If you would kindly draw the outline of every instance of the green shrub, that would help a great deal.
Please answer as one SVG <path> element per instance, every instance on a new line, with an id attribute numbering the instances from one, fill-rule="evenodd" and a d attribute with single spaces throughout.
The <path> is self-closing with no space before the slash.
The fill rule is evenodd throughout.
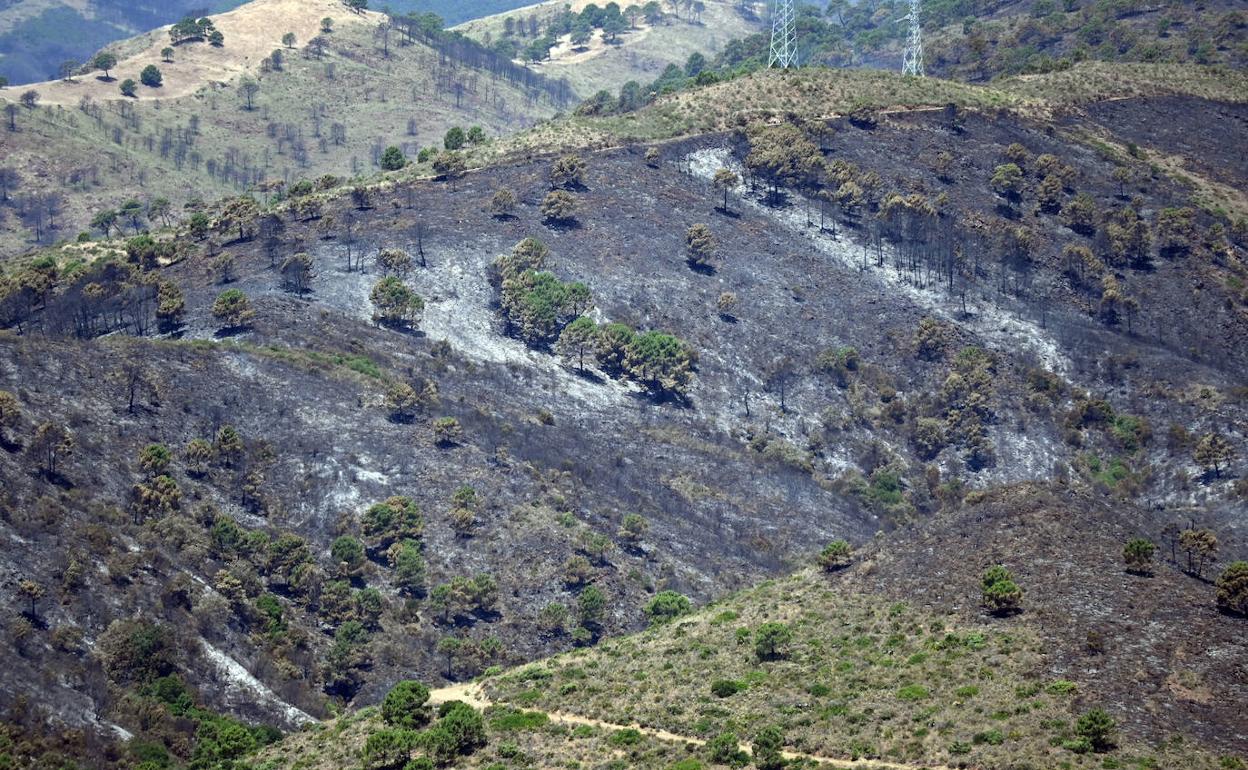
<path id="1" fill-rule="evenodd" d="M 1075 726 L 1075 732 L 1079 739 L 1086 741 L 1094 751 L 1103 752 L 1113 747 L 1113 734 L 1116 728 L 1116 722 L 1102 709 L 1097 708 L 1087 712 L 1078 719 Z"/>
<path id="2" fill-rule="evenodd" d="M 924 700 L 931 696 L 928 688 L 916 684 L 912 684 L 900 688 L 897 695 L 899 699 L 906 701 L 913 701 Z"/>
<path id="3" fill-rule="evenodd" d="M 381 706 L 381 715 L 386 724 L 396 727 L 414 729 L 424 726 L 429 720 L 429 711 L 426 705 L 430 694 L 428 688 L 419 682 L 412 680 L 401 680 L 386 695 Z"/>
<path id="4" fill-rule="evenodd" d="M 746 689 L 745 683 L 738 681 L 721 679 L 713 682 L 711 686 L 711 691 L 714 696 L 721 698 L 726 698 L 731 696 Z"/>
<path id="5" fill-rule="evenodd" d="M 642 734 L 638 730 L 631 728 L 626 728 L 615 731 L 609 738 L 608 741 L 612 746 L 629 746 L 634 745 L 640 742 L 642 738 Z"/>

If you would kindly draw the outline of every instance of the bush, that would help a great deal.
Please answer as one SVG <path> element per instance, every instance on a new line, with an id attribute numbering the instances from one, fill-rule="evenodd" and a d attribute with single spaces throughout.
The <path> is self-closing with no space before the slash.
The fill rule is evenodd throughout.
<path id="1" fill-rule="evenodd" d="M 842 539 L 838 539 L 826 545 L 819 554 L 818 561 L 825 571 L 832 572 L 848 566 L 852 559 L 852 549 L 848 542 Z"/>
<path id="2" fill-rule="evenodd" d="M 1014 581 L 1011 573 L 1002 566 L 998 565 L 989 569 L 984 573 L 981 583 L 983 604 L 991 613 L 999 615 L 1010 614 L 1020 610 L 1023 593 Z"/>
<path id="3" fill-rule="evenodd" d="M 433 428 L 435 443 L 440 446 L 445 447 L 453 446 L 461 441 L 463 434 L 462 428 L 456 417 L 440 417 L 434 421 Z"/>
<path id="4" fill-rule="evenodd" d="M 212 314 L 225 328 L 238 328 L 244 326 L 254 317 L 255 313 L 251 308 L 249 299 L 243 292 L 237 289 L 230 289 L 220 293 L 213 303 Z"/>
<path id="5" fill-rule="evenodd" d="M 413 729 L 421 727 L 428 722 L 430 714 L 426 705 L 430 694 L 428 688 L 419 682 L 412 680 L 402 680 L 395 685 L 384 698 L 381 707 L 381 715 L 386 724 L 396 727 Z"/>
<path id="6" fill-rule="evenodd" d="M 715 680 L 711 686 L 711 691 L 714 696 L 721 698 L 728 698 L 748 688 L 744 682 L 735 680 Z"/>
<path id="7" fill-rule="evenodd" d="M 1217 606 L 1225 611 L 1248 616 L 1248 561 L 1236 561 L 1227 567 L 1216 580 L 1216 596 Z"/>
<path id="8" fill-rule="evenodd" d="M 1075 726 L 1076 736 L 1087 743 L 1094 751 L 1103 752 L 1113 747 L 1113 734 L 1116 728 L 1116 722 L 1103 710 L 1098 708 L 1087 712 L 1078 719 Z"/>
<path id="9" fill-rule="evenodd" d="M 381 168 L 386 171 L 393 171 L 403 169 L 407 164 L 407 160 L 399 147 L 393 145 L 386 148 L 380 159 Z"/>
<path id="10" fill-rule="evenodd" d="M 112 622 L 97 641 L 96 652 L 110 678 L 118 683 L 147 682 L 172 673 L 175 663 L 175 649 L 172 634 L 166 627 L 136 619 L 120 619 Z"/>
<path id="11" fill-rule="evenodd" d="M 787 653 L 786 647 L 792 641 L 792 630 L 787 624 L 774 622 L 762 624 L 755 632 L 755 652 L 760 660 L 772 660 L 786 657 Z"/>
<path id="12" fill-rule="evenodd" d="M 736 768 L 745 766 L 749 761 L 749 756 L 740 749 L 739 739 L 735 733 L 725 731 L 706 743 L 707 758 L 713 764 L 727 765 Z"/>
<path id="13" fill-rule="evenodd" d="M 634 745 L 640 742 L 642 738 L 642 734 L 638 730 L 631 728 L 625 728 L 613 732 L 608 739 L 609 743 L 614 746 L 629 746 Z"/>
<path id="14" fill-rule="evenodd" d="M 362 755 L 363 765 L 366 770 L 390 770 L 403 767 L 410 757 L 411 751 L 419 744 L 420 736 L 416 731 L 402 729 L 382 729 L 368 736 Z"/>
<path id="15" fill-rule="evenodd" d="M 1144 538 L 1135 538 L 1125 544 L 1123 552 L 1123 559 L 1128 571 L 1139 574 L 1145 574 L 1149 572 L 1156 549 L 1155 544 Z"/>
<path id="16" fill-rule="evenodd" d="M 690 612 L 692 607 L 688 598 L 674 591 L 666 590 L 655 595 L 645 607 L 645 612 L 652 626 L 664 624 Z"/>
<path id="17" fill-rule="evenodd" d="M 154 88 L 162 86 L 163 77 L 159 68 L 154 65 L 149 64 L 140 72 L 140 80 L 143 85 Z"/>

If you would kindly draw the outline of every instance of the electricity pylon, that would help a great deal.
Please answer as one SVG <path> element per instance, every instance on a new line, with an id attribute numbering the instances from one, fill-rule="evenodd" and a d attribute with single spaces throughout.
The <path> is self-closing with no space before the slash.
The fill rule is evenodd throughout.
<path id="1" fill-rule="evenodd" d="M 774 0 L 772 20 L 773 24 L 768 68 L 775 67 L 786 68 L 797 65 L 797 54 L 794 0 Z"/>
<path id="2" fill-rule="evenodd" d="M 906 47 L 904 52 L 902 70 L 903 74 L 921 77 L 925 76 L 924 65 L 924 58 L 921 31 L 920 14 L 921 0 L 910 0 L 910 13 L 900 21 L 909 21 L 910 27 Z"/>

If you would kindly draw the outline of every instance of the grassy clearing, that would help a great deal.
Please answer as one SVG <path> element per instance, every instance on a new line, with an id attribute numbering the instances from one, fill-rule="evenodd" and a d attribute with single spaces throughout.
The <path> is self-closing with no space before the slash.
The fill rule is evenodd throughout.
<path id="1" fill-rule="evenodd" d="M 1045 681 L 1037 675 L 1044 653 L 1035 634 L 1019 621 L 969 622 L 867 597 L 838 595 L 823 575 L 809 571 L 787 579 L 769 582 L 666 626 L 563 655 L 485 681 L 491 699 L 521 708 L 572 713 L 617 724 L 636 724 L 705 739 L 730 730 L 746 741 L 767 725 L 781 725 L 790 749 L 815 755 L 903 762 L 1000 767 L 1026 760 L 1053 767 L 1128 767 L 1145 756 L 1127 744 L 1107 756 L 1078 754 L 1066 748 L 1079 711 L 1096 705 L 1095 693 L 1082 692 L 1078 683 Z M 793 633 L 777 660 L 760 660 L 756 648 L 762 625 L 783 622 Z M 1188 757 L 1188 767 L 1215 766 L 1211 757 Z"/>

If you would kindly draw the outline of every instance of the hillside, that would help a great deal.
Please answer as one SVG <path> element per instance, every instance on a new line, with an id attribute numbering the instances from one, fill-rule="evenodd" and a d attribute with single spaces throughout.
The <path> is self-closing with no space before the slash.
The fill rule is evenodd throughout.
<path id="1" fill-rule="evenodd" d="M 100 49 L 152 29 L 176 22 L 188 14 L 199 15 L 229 11 L 243 4 L 242 0 L 219 0 L 209 5 L 185 0 L 167 0 L 158 3 L 122 2 L 115 0 L 82 0 L 76 3 L 57 0 L 12 0 L 0 7 L 0 76 L 15 84 L 33 83 L 57 77 L 63 64 L 80 65 Z M 439 14 L 447 24 L 457 24 L 477 16 L 506 11 L 523 4 L 525 0 L 475 0 L 471 4 L 453 0 L 398 0 L 384 5 L 399 14 L 415 11 Z M 345 10 L 341 3 L 334 3 L 333 11 L 341 14 Z"/>
<path id="2" fill-rule="evenodd" d="M 471 152 L 480 167 L 464 174 L 442 156 L 361 184 L 332 181 L 263 203 L 235 196 L 161 232 L 44 249 L 10 265 L 0 299 L 5 407 L 2 581 L 25 607 L 7 629 L 18 653 L 0 677 L 17 734 L 51 721 L 86 733 L 136 734 L 186 760 L 232 719 L 287 728 L 377 702 L 400 677 L 440 684 L 593 644 L 602 684 L 537 690 L 516 673 L 494 683 L 488 697 L 623 724 L 636 719 L 692 740 L 729 728 L 752 740 L 757 726 L 716 705 L 697 713 L 622 680 L 709 685 L 694 658 L 754 685 L 759 674 L 721 641 L 738 626 L 709 614 L 638 640 L 609 640 L 645 625 L 645 607 L 664 589 L 703 604 L 807 565 L 823 543 L 843 536 L 864 554 L 832 605 L 814 574 L 762 586 L 727 609 L 751 619 L 821 613 L 799 639 L 822 638 L 824 622 L 871 638 L 849 664 L 873 666 L 861 684 L 830 678 L 819 656 L 778 664 L 775 684 L 733 697 L 784 724 L 787 746 L 810 755 L 956 764 L 969 755 L 998 760 L 1015 745 L 1042 760 L 1084 760 L 1065 747 L 1072 718 L 1098 705 L 1119 721 L 1125 754 L 1174 751 L 1156 744 L 1179 730 L 1205 755 L 1241 751 L 1239 618 L 1214 613 L 1210 585 L 1158 564 L 1154 603 L 1140 604 L 1114 559 L 1127 537 L 1162 539 L 1167 522 L 1217 533 L 1206 580 L 1246 553 L 1243 516 L 1248 316 L 1243 221 L 1209 194 L 1244 189 L 1242 81 L 1220 72 L 1100 65 L 1075 93 L 1065 75 L 989 89 L 879 75 L 765 73 L 669 97 L 629 117 L 574 117 Z M 1004 560 L 1027 592 L 1022 615 L 1000 622 L 977 614 L 974 582 L 992 559 Z M 924 652 L 943 635 L 905 632 L 906 669 L 882 647 L 898 622 L 883 610 L 901 600 L 905 624 L 988 642 Z M 573 141 L 577 125 L 599 132 L 608 149 L 577 148 L 582 164 L 537 152 L 544 131 Z M 808 664 L 821 673 L 826 718 L 850 731 L 804 733 Z M 681 758 L 669 739 L 630 733 L 641 766 L 666 766 Z M 635 665 L 605 670 L 607 655 L 681 633 L 703 646 L 666 652 L 637 647 Z M 1069 658 L 1094 630 L 1119 657 L 1113 667 Z M 842 112 L 850 77 L 876 78 L 875 102 Z M 1180 637 L 1199 627 L 1218 654 L 1190 663 Z M 1018 690 L 1060 678 L 1074 681 L 1078 697 Z M 518 752 L 557 753 L 560 733 L 537 733 Z M 572 198 L 572 212 L 541 211 L 554 186 Z M 582 751 L 631 751 L 594 731 Z M 980 687 L 985 706 L 945 704 L 967 688 Z M 927 558 L 938 544 L 963 542 L 950 564 Z M 1052 618 L 1079 601 L 1080 621 L 1054 630 Z M 648 146 L 628 143 L 625 132 L 682 138 Z M 865 700 L 861 715 L 844 701 L 851 683 Z M 936 723 L 902 732 L 897 715 Z M 1130 637 L 1131 624 L 1150 626 L 1147 644 Z M 1027 711 L 996 718 L 1021 697 Z M 256 726 L 251 745 L 277 737 Z M 521 260 L 551 274 L 514 271 Z M 1007 684 L 989 687 L 986 666 Z"/>
<path id="3" fill-rule="evenodd" d="M 16 107 L 19 94 L 32 89 L 39 95 L 35 107 L 19 106 L 0 138 L 5 150 L 4 168 L 14 170 L 18 181 L 7 183 L 8 205 L 0 210 L 4 225 L 0 254 L 14 254 L 41 243 L 76 237 L 100 211 L 113 210 L 132 199 L 144 210 L 163 198 L 176 215 L 187 203 L 260 187 L 274 193 L 297 181 L 329 174 L 350 177 L 376 170 L 384 147 L 397 144 L 413 160 L 421 147 L 441 147 L 447 129 L 479 125 L 488 137 L 512 131 L 560 109 L 570 95 L 563 88 L 480 51 L 433 33 L 408 36 L 395 28 L 384 38 L 375 34 L 383 18 L 378 14 L 354 14 L 334 0 L 257 0 L 213 19 L 226 40 L 222 48 L 189 41 L 177 47 L 171 63 L 161 61 L 169 36 L 164 30 L 118 45 L 120 62 L 107 83 L 94 73 L 73 79 L 0 91 Z M 139 85 L 137 98 L 122 97 L 117 84 L 153 62 L 161 69 L 165 83 L 157 88 Z M 334 18 L 333 32 L 318 35 L 322 17 Z M 250 98 L 241 87 L 244 76 L 259 88 Z M 287 31 L 296 35 L 293 49 L 284 47 L 281 38 Z M 275 49 L 283 61 L 275 69 L 271 63 Z M 164 222 L 168 215 L 141 218 Z"/>
<path id="4" fill-rule="evenodd" d="M 584 0 L 569 3 L 553 0 L 468 22 L 457 28 L 464 34 L 501 50 L 504 45 L 515 51 L 517 60 L 529 59 L 534 70 L 554 79 L 566 79 L 581 98 L 587 98 L 602 90 L 614 92 L 630 80 L 646 85 L 658 78 L 668 66 L 684 67 L 690 56 L 697 54 L 709 60 L 731 41 L 759 31 L 763 25 L 763 11 L 759 4 L 744 4 L 736 0 L 707 0 L 696 13 L 690 4 L 664 4 L 652 20 L 640 11 L 646 3 L 636 0 L 618 4 L 628 15 L 628 21 L 616 37 L 598 28 L 583 42 L 572 42 L 573 32 L 550 33 L 551 25 L 566 8 L 576 15 L 592 4 Z M 547 53 L 534 62 L 524 51 L 544 37 L 552 44 Z"/>

